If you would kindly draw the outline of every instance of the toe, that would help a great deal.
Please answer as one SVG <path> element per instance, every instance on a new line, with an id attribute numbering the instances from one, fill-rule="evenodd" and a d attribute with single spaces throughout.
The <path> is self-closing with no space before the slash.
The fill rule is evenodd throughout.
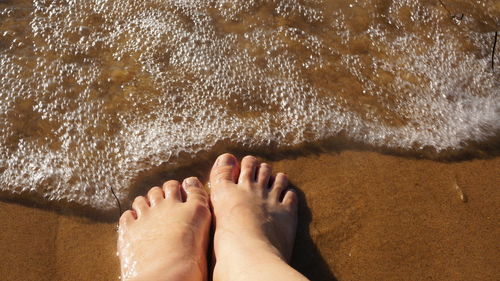
<path id="1" fill-rule="evenodd" d="M 257 179 L 258 185 L 262 187 L 263 188 L 268 188 L 270 177 L 272 173 L 272 169 L 271 166 L 266 163 L 261 163 L 258 169 L 257 175 Z"/>
<path id="2" fill-rule="evenodd" d="M 298 199 L 297 195 L 295 191 L 291 189 L 287 190 L 284 196 L 282 203 L 283 205 L 291 210 L 296 210 L 297 208 Z"/>
<path id="3" fill-rule="evenodd" d="M 210 181 L 214 183 L 224 181 L 230 181 L 235 183 L 238 173 L 238 168 L 237 159 L 231 154 L 227 153 L 218 157 L 211 171 L 210 177 Z"/>
<path id="4" fill-rule="evenodd" d="M 156 187 L 151 188 L 148 192 L 147 196 L 151 206 L 155 206 L 159 203 L 164 199 L 164 195 L 163 190 L 159 187 L 156 186 Z"/>
<path id="5" fill-rule="evenodd" d="M 288 184 L 287 176 L 286 175 L 282 173 L 278 173 L 275 178 L 273 185 L 269 194 L 269 198 L 274 201 L 280 201 L 282 193 L 286 188 Z"/>
<path id="6" fill-rule="evenodd" d="M 241 170 L 238 182 L 246 183 L 249 182 L 254 182 L 256 178 L 256 171 L 258 163 L 258 162 L 256 158 L 252 156 L 246 156 L 242 159 L 241 166 Z"/>
<path id="7" fill-rule="evenodd" d="M 179 181 L 171 180 L 166 182 L 163 185 L 163 190 L 165 195 L 165 199 L 173 201 L 182 202 L 180 188 L 179 189 L 180 185 Z"/>
<path id="8" fill-rule="evenodd" d="M 135 198 L 132 204 L 132 207 L 136 214 L 139 219 L 149 207 L 149 204 L 147 199 L 143 196 L 139 196 Z"/>
<path id="9" fill-rule="evenodd" d="M 191 177 L 185 179 L 182 184 L 182 188 L 183 188 L 186 194 L 186 202 L 196 202 L 206 204 L 208 203 L 208 197 L 200 181 L 195 177 Z"/>
<path id="10" fill-rule="evenodd" d="M 120 226 L 124 226 L 131 223 L 131 222 L 135 221 L 136 217 L 136 213 L 135 212 L 131 210 L 127 210 L 122 214 L 120 218 L 119 223 Z"/>

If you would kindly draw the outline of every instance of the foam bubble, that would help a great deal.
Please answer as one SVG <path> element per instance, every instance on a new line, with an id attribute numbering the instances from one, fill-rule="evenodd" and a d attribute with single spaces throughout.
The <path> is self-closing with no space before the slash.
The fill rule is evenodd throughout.
<path id="1" fill-rule="evenodd" d="M 431 147 L 437 151 L 461 148 L 467 142 L 485 140 L 499 130 L 500 83 L 497 69 L 494 73 L 489 66 L 492 34 L 476 29 L 491 22 L 491 14 L 480 15 L 492 1 L 475 1 L 475 17 L 465 17 L 462 21 L 452 20 L 446 10 L 436 4 L 425 4 L 412 1 L 284 1 L 114 1 L 110 0 L 54 1 L 32 0 L 0 3 L 0 188 L 16 194 L 32 192 L 53 201 L 69 201 L 100 209 L 112 209 L 115 203 L 108 187 L 113 186 L 120 200 L 125 198 L 139 173 L 166 162 L 172 163 L 181 153 L 191 154 L 212 149 L 218 141 L 224 140 L 249 148 L 277 143 L 282 148 L 336 136 L 342 132 L 353 140 L 375 146 L 410 150 Z"/>

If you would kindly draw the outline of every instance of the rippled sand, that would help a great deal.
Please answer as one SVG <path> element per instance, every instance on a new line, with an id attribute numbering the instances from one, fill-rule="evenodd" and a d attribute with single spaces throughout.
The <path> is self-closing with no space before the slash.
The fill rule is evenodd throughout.
<path id="1" fill-rule="evenodd" d="M 0 190 L 12 194 L 30 194 L 53 201 L 63 201 L 104 210 L 116 207 L 108 187 L 113 187 L 120 199 L 126 198 L 139 175 L 161 165 L 166 168 L 189 162 L 191 156 L 213 150 L 219 143 L 250 149 L 266 147 L 282 149 L 341 136 L 355 142 L 378 148 L 397 149 L 412 152 L 428 149 L 437 153 L 446 150 L 460 150 L 471 142 L 482 142 L 498 133 L 500 124 L 500 82 L 498 69 L 491 69 L 493 37 L 500 18 L 500 4 L 496 1 L 316 1 L 57 1 L 3 1 L 0 7 Z"/>

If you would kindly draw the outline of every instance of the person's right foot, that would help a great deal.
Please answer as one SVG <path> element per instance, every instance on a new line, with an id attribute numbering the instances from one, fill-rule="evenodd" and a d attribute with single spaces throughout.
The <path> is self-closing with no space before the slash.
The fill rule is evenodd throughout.
<path id="1" fill-rule="evenodd" d="M 236 158 L 230 154 L 224 154 L 218 158 L 212 169 L 210 177 L 211 199 L 215 224 L 214 251 L 216 261 L 214 271 L 214 280 L 237 280 L 244 276 L 253 276 L 253 280 L 265 280 L 264 275 L 267 269 L 275 272 L 282 264 L 286 265 L 291 256 L 295 236 L 297 220 L 297 197 L 295 192 L 287 189 L 287 177 L 282 173 L 278 173 L 273 183 L 270 183 L 271 173 L 271 167 L 265 163 L 259 164 L 256 158 L 251 156 L 244 157 L 241 163 L 241 172 Z M 286 277 L 302 277 L 292 270 L 285 270 L 287 276 L 278 277 L 274 280 L 286 280 Z"/>
<path id="2" fill-rule="evenodd" d="M 163 188 L 155 187 L 149 190 L 147 197 L 140 196 L 135 199 L 131 210 L 124 212 L 119 223 L 118 251 L 121 264 L 121 280 L 140 281 L 146 280 L 163 281 L 177 280 L 190 281 L 201 281 L 207 279 L 207 269 L 206 254 L 211 216 L 209 208 L 208 197 L 201 184 L 197 178 L 192 177 L 184 180 L 183 185 L 176 181 L 169 181 L 164 184 Z M 185 194 L 185 199 L 181 194 L 181 187 Z"/>

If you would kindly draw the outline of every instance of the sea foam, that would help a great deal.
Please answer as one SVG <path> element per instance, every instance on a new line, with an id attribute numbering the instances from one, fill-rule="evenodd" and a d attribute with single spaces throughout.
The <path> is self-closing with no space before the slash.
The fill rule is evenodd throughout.
<path id="1" fill-rule="evenodd" d="M 66 201 L 103 210 L 115 208 L 115 201 L 108 189 L 112 186 L 121 200 L 128 195 L 132 184 L 140 173 L 164 163 L 175 164 L 180 154 L 189 155 L 211 150 L 221 140 L 249 149 L 273 144 L 281 148 L 288 148 L 306 142 L 321 141 L 341 134 L 355 141 L 372 146 L 416 151 L 429 147 L 438 152 L 448 149 L 460 150 L 466 143 L 484 141 L 498 132 L 500 124 L 500 81 L 498 71 L 491 68 L 492 33 L 473 28 L 481 19 L 466 15 L 461 19 L 453 18 L 438 4 L 424 4 L 417 1 L 300 1 L 296 0 L 270 1 L 190 1 L 35 0 L 31 1 L 0 1 L 0 190 L 15 194 L 31 193 L 51 201 Z M 475 4 L 481 12 L 484 3 L 493 5 L 493 1 L 479 1 Z"/>

